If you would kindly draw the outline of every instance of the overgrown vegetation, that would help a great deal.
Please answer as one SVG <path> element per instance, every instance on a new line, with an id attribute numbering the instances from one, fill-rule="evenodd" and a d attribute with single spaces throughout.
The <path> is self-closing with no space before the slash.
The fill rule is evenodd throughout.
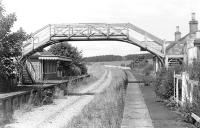
<path id="1" fill-rule="evenodd" d="M 157 95 L 164 99 L 168 99 L 167 106 L 171 108 L 176 109 L 181 113 L 182 120 L 188 123 L 192 123 L 193 124 L 198 128 L 200 128 L 200 123 L 194 120 L 191 115 L 193 113 L 198 114 L 196 115 L 200 116 L 200 107 L 199 109 L 200 103 L 200 90 L 199 86 L 194 86 L 193 90 L 193 101 L 192 105 L 186 98 L 186 102 L 182 105 L 179 107 L 177 107 L 177 104 L 172 97 L 173 95 L 174 88 L 173 77 L 173 72 L 176 72 L 176 74 L 180 74 L 184 71 L 187 71 L 185 72 L 189 73 L 189 79 L 195 80 L 199 81 L 200 79 L 200 62 L 194 60 L 193 63 L 187 66 L 185 65 L 180 66 L 176 66 L 170 69 L 166 70 L 167 69 L 162 69 L 157 75 L 157 80 L 155 84 L 155 90 Z"/>
<path id="2" fill-rule="evenodd" d="M 144 75 L 147 76 L 151 75 L 153 73 L 153 69 L 154 69 L 152 64 L 149 64 L 145 66 L 142 72 L 143 72 Z"/>
<path id="3" fill-rule="evenodd" d="M 181 109 L 186 113 L 188 113 L 188 117 L 191 118 L 191 113 L 194 113 L 198 115 L 199 117 L 200 115 L 200 106 L 199 108 L 200 104 L 200 86 L 198 85 L 196 86 L 194 86 L 193 91 L 193 102 L 192 104 L 188 102 L 185 103 L 185 106 L 189 106 L 189 108 L 187 109 Z M 193 60 L 193 63 L 191 65 L 187 66 L 186 70 L 189 74 L 189 78 L 193 80 L 199 81 L 200 83 L 200 62 L 196 60 Z M 195 124 L 196 127 L 199 128 L 200 128 L 200 124 L 199 122 L 195 122 L 193 119 L 192 122 L 189 122 Z"/>
<path id="4" fill-rule="evenodd" d="M 145 67 L 146 69 L 146 65 L 147 67 L 150 63 L 148 59 L 144 58 L 138 58 L 134 60 L 128 65 L 126 65 L 132 69 L 142 69 L 142 71 Z"/>
<path id="5" fill-rule="evenodd" d="M 30 94 L 29 103 L 27 104 L 31 104 L 35 106 L 41 106 L 46 104 L 50 104 L 53 103 L 53 97 L 55 92 L 53 90 L 49 89 L 44 89 L 40 87 L 35 88 L 37 89 L 31 91 L 31 96 Z"/>
<path id="6" fill-rule="evenodd" d="M 84 108 L 81 114 L 73 119 L 72 121 L 68 126 L 68 128 L 80 128 L 84 127 L 91 128 L 120 128 L 122 119 L 124 106 L 125 90 L 126 86 L 125 85 L 125 79 L 126 75 L 121 71 L 113 70 L 112 73 L 114 76 L 111 84 L 103 93 L 96 95 L 94 100 L 88 105 Z"/>
<path id="7" fill-rule="evenodd" d="M 21 55 L 21 50 L 22 52 L 21 46 L 22 48 L 22 42 L 28 38 L 28 37 L 21 27 L 17 32 L 11 32 L 11 28 L 12 28 L 17 19 L 15 14 L 6 14 L 6 13 L 1 3 L 0 1 L 0 81 L 5 81 L 1 83 L 1 86 L 7 86 L 11 83 L 6 83 L 12 79 L 16 78 L 17 74 L 17 69 L 15 68 L 20 66 L 16 62 L 19 58 Z"/>
<path id="8" fill-rule="evenodd" d="M 155 77 L 150 77 L 152 78 L 148 79 L 147 75 L 148 77 L 151 73 L 152 74 L 153 67 L 151 65 L 147 65 L 143 70 L 143 72 L 144 76 L 148 83 L 149 80 L 154 81 L 154 83 L 153 83 L 156 95 L 162 99 L 168 99 L 173 96 L 174 90 L 174 72 L 176 72 L 176 74 L 182 73 L 180 72 L 183 71 L 184 68 L 181 66 L 177 66 L 171 67 L 167 69 L 166 68 L 162 68 L 157 72 Z"/>
<path id="9" fill-rule="evenodd" d="M 174 89 L 173 80 L 173 73 L 174 73 L 172 69 L 168 69 L 168 70 L 164 68 L 162 69 L 157 73 L 156 77 L 155 81 L 156 79 L 155 86 L 155 91 L 156 95 L 160 97 L 161 98 L 165 99 L 169 99 L 172 95 L 173 96 Z"/>
<path id="10" fill-rule="evenodd" d="M 82 56 L 82 51 L 77 51 L 79 50 L 75 47 L 74 47 L 68 43 L 67 42 L 63 42 L 65 43 L 56 44 L 50 47 L 49 51 L 55 55 L 63 56 L 68 57 L 69 57 L 73 60 L 72 61 L 70 64 L 62 63 L 60 65 L 59 70 L 63 70 L 65 71 L 65 75 L 68 76 L 74 76 L 87 74 L 87 70 L 86 65 L 84 62 L 84 60 Z"/>
<path id="11" fill-rule="evenodd" d="M 168 69 L 168 70 L 164 68 L 159 71 L 156 75 L 155 77 L 151 77 L 150 81 L 151 79 L 156 80 L 150 85 L 154 87 L 156 94 L 156 95 L 160 98 L 155 100 L 163 103 L 162 104 L 166 105 L 167 108 L 173 111 L 175 111 L 181 115 L 183 121 L 188 123 L 192 123 L 199 127 L 200 126 L 199 123 L 195 122 L 193 118 L 191 116 L 191 112 L 195 112 L 196 110 L 200 110 L 200 108 L 196 106 L 192 105 L 188 102 L 187 102 L 182 106 L 177 106 L 177 102 L 174 100 L 173 95 L 173 74 L 175 70 L 176 74 L 180 74 L 182 71 L 186 70 L 186 68 L 182 66 L 175 66 L 175 67 Z M 148 80 L 145 74 L 148 74 L 149 70 L 151 71 L 149 67 L 144 67 L 143 70 L 139 69 L 141 70 L 133 69 L 140 72 L 137 72 L 133 71 L 135 77 L 139 80 L 146 79 L 149 84 L 149 78 Z M 193 90 L 196 91 L 196 90 L 197 89 Z M 152 73 L 150 74 L 152 75 Z M 192 126 L 191 128 L 193 128 Z"/>
<path id="12" fill-rule="evenodd" d="M 200 128 L 200 123 L 195 121 L 191 116 L 192 113 L 194 113 L 200 116 L 200 89 L 198 84 L 198 86 L 194 86 L 193 90 L 193 101 L 192 105 L 189 101 L 185 100 L 187 101 L 182 105 L 178 107 L 177 104 L 173 98 L 174 90 L 174 71 L 176 74 L 180 74 L 184 71 L 188 73 L 189 73 L 189 79 L 200 81 L 200 62 L 195 60 L 194 59 L 193 63 L 187 66 L 188 65 L 180 65 L 172 67 L 168 68 L 170 69 L 163 68 L 159 70 L 160 71 L 156 73 L 156 77 L 150 77 L 152 79 L 147 79 L 149 78 L 146 76 L 150 76 L 151 73 L 152 75 L 152 67 L 149 65 L 146 66 L 141 69 L 136 67 L 136 68 L 133 69 L 140 73 L 138 74 L 137 72 L 136 78 L 147 81 L 148 83 L 153 79 L 155 82 L 152 84 L 154 87 L 156 95 L 163 101 L 166 106 L 172 110 L 175 110 L 180 112 L 181 116 L 183 121 L 194 124 L 196 127 Z"/>
<path id="13" fill-rule="evenodd" d="M 200 81 L 200 62 L 196 60 L 194 60 L 192 64 L 188 66 L 187 67 L 186 69 L 189 74 L 190 79 Z"/>
<path id="14" fill-rule="evenodd" d="M 34 107 L 39 107 L 43 105 L 52 104 L 54 99 L 57 98 L 56 93 L 58 93 L 58 90 L 54 89 L 56 90 L 52 89 L 45 89 L 41 87 L 34 87 L 36 88 L 32 89 L 29 97 L 28 103 L 25 104 L 19 108 L 20 109 L 16 111 L 14 115 L 15 116 L 17 116 L 18 113 L 19 115 L 25 112 L 31 111 Z M 64 91 L 64 88 L 63 89 Z"/>
<path id="15" fill-rule="evenodd" d="M 68 89 L 67 87 L 68 92 L 74 93 L 72 92 L 77 92 L 82 89 L 90 85 L 94 82 L 98 80 L 98 78 L 92 75 L 90 77 L 86 78 L 85 77 L 82 81 L 74 83 L 73 82 L 69 82 L 68 85 Z"/>
<path id="16" fill-rule="evenodd" d="M 157 95 L 158 96 L 163 99 L 167 99 L 168 101 L 166 105 L 171 108 L 173 109 L 177 109 L 181 114 L 182 118 L 185 122 L 195 124 L 195 126 L 199 128 L 200 126 L 200 124 L 194 120 L 191 116 L 192 113 L 194 113 L 198 115 L 200 115 L 200 107 L 199 109 L 200 103 L 200 90 L 199 86 L 194 86 L 193 91 L 194 89 L 193 96 L 193 101 L 192 105 L 189 101 L 185 100 L 187 101 L 181 106 L 177 108 L 177 105 L 173 98 L 172 98 L 174 90 L 174 75 L 173 77 L 174 71 L 176 74 L 180 74 L 184 71 L 188 72 L 189 74 L 189 79 L 195 80 L 199 81 L 200 79 L 200 62 L 199 62 L 195 60 L 194 59 L 193 64 L 187 66 L 185 65 L 180 66 L 176 66 L 172 68 L 166 69 L 162 69 L 157 73 L 156 78 L 156 82 L 154 83 L 155 87 L 155 91 Z"/>

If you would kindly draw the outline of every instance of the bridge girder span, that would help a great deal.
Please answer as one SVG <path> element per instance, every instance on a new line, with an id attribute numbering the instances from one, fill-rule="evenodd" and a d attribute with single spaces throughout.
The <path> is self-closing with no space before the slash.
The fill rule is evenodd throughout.
<path id="1" fill-rule="evenodd" d="M 121 41 L 136 45 L 140 47 L 145 49 L 151 53 L 157 56 L 162 63 L 163 63 L 163 59 L 165 56 L 163 52 L 163 43 L 164 41 L 157 37 L 149 33 L 144 30 L 129 23 L 121 24 L 107 24 L 99 23 L 97 24 L 66 24 L 48 25 L 41 29 L 35 32 L 30 39 L 23 43 L 23 55 L 21 60 L 23 60 L 27 58 L 39 50 L 44 48 L 52 44 L 59 43 L 65 41 Z M 138 40 L 133 36 L 135 35 L 131 35 L 131 31 L 137 32 L 138 33 L 142 35 L 147 40 L 143 42 Z M 147 39 L 151 40 L 153 41 L 156 48 L 149 44 L 148 43 Z"/>

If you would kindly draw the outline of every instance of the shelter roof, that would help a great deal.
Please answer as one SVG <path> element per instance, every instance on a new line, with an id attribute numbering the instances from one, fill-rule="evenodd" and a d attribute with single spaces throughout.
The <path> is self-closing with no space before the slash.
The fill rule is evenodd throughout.
<path id="1" fill-rule="evenodd" d="M 71 61 L 73 60 L 69 57 L 60 56 L 52 54 L 53 53 L 46 51 L 42 51 L 44 52 L 37 52 L 30 57 L 31 58 L 38 58 L 40 60 L 56 60 L 67 61 Z"/>

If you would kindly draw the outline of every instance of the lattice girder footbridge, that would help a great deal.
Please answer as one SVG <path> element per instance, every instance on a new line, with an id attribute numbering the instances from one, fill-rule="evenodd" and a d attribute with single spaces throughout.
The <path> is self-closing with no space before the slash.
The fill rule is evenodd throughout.
<path id="1" fill-rule="evenodd" d="M 51 24 L 46 26 L 32 34 L 30 38 L 26 41 L 23 44 L 23 53 L 22 60 L 26 59 L 27 58 L 31 55 L 40 50 L 50 45 L 66 41 L 121 41 L 136 45 L 152 53 L 158 57 L 163 58 L 165 57 L 163 50 L 163 45 L 164 41 L 150 33 L 149 33 L 142 29 L 136 26 L 129 23 L 110 24 L 102 23 L 84 23 L 82 24 Z M 136 38 L 132 32 L 135 32 L 143 36 L 146 41 L 140 41 Z M 149 40 L 154 43 L 149 44 Z"/>

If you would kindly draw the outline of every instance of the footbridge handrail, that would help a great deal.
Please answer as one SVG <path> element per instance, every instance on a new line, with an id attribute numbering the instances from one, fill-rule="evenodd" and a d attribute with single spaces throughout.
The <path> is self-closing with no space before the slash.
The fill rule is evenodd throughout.
<path id="1" fill-rule="evenodd" d="M 163 40 L 148 32 L 130 23 L 128 24 L 129 26 L 129 28 L 134 30 L 139 33 L 144 35 L 155 41 L 157 44 L 162 45 L 163 45 L 164 40 L 163 42 Z"/>
<path id="2" fill-rule="evenodd" d="M 124 41 L 138 46 L 144 48 L 153 53 L 161 57 L 165 57 L 162 51 L 163 43 L 164 41 L 150 33 L 136 26 L 129 23 L 116 23 L 112 24 L 100 23 L 81 23 L 79 24 L 50 24 L 46 26 L 32 34 L 31 38 L 24 42 L 23 45 L 23 57 L 30 55 L 42 48 L 43 48 L 51 44 L 64 41 L 84 41 L 107 40 L 116 41 L 114 40 Z M 144 42 L 139 41 L 131 32 L 136 32 L 149 39 L 149 42 L 148 41 Z M 150 41 L 154 43 L 155 48 L 150 44 L 149 44 Z"/>

